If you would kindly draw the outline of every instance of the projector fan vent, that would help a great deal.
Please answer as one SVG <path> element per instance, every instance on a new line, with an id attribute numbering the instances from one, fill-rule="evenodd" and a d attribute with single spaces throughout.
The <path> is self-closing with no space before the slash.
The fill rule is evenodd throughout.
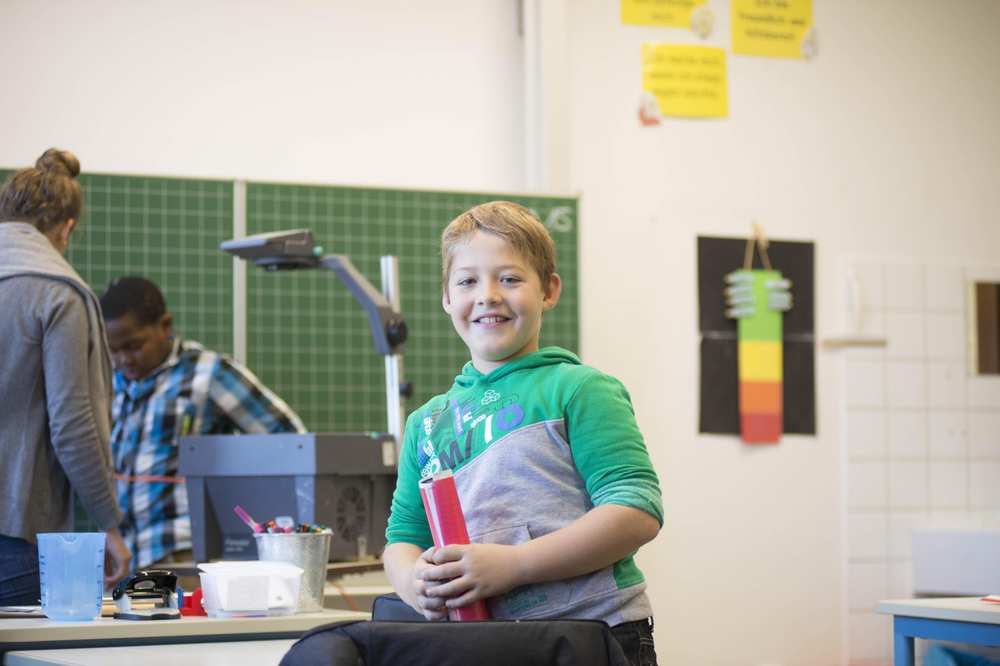
<path id="1" fill-rule="evenodd" d="M 337 539 L 342 542 L 353 542 L 360 536 L 367 536 L 368 509 L 365 496 L 357 486 L 348 486 L 343 488 L 337 499 L 335 511 L 336 516 L 334 529 Z"/>

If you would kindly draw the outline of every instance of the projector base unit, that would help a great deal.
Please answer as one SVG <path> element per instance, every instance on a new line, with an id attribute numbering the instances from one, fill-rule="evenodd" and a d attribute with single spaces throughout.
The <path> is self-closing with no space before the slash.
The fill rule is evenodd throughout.
<path id="1" fill-rule="evenodd" d="M 180 440 L 180 472 L 186 479 L 191 519 L 194 558 L 198 563 L 219 559 L 257 559 L 256 544 L 251 531 L 233 512 L 236 505 L 243 507 L 257 522 L 264 523 L 277 516 L 290 515 L 296 522 L 329 526 L 334 532 L 330 556 L 331 561 L 353 560 L 380 554 L 385 545 L 385 530 L 396 477 L 395 441 L 390 435 L 358 433 L 311 434 L 225 435 L 185 437 Z"/>

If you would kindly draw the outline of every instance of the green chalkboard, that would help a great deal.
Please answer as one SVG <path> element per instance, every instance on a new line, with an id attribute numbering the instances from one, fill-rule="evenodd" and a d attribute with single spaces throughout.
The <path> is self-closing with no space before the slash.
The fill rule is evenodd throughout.
<path id="1" fill-rule="evenodd" d="M 213 349 L 230 353 L 233 339 L 233 295 L 232 260 L 218 250 L 219 244 L 233 235 L 233 182 L 93 174 L 80 175 L 85 201 L 81 222 L 71 238 L 67 259 L 96 293 L 100 294 L 112 278 L 124 275 L 141 275 L 157 283 L 163 292 L 180 334 L 198 341 Z M 5 181 L 11 170 L 2 170 L 0 176 Z"/>
<path id="2" fill-rule="evenodd" d="M 578 351 L 577 200 L 570 198 L 516 196 L 487 193 L 463 193 L 251 183 L 247 187 L 247 234 L 308 227 L 327 253 L 345 254 L 376 288 L 380 288 L 380 255 L 390 254 L 398 256 L 401 303 L 410 334 L 404 352 L 404 377 L 414 384 L 414 396 L 405 404 L 408 412 L 447 388 L 470 356 L 441 307 L 440 233 L 451 219 L 478 203 L 498 199 L 513 200 L 534 210 L 548 224 L 557 246 L 557 266 L 565 285 L 560 305 L 545 316 L 541 343 Z M 364 313 L 331 271 L 312 271 L 267 273 L 250 266 L 247 279 L 248 361 L 255 372 L 297 410 L 309 429 L 317 431 L 384 431 L 386 424 L 383 358 L 375 352 Z"/>

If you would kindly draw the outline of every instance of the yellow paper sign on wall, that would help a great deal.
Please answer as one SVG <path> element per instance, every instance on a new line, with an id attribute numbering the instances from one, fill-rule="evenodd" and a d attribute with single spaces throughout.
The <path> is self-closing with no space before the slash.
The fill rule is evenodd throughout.
<path id="1" fill-rule="evenodd" d="M 812 0 L 731 0 L 732 40 L 733 52 L 738 54 L 797 59 L 810 56 L 814 49 L 811 42 L 812 14 Z"/>
<path id="2" fill-rule="evenodd" d="M 691 13 L 698 6 L 704 3 L 704 0 L 621 0 L 621 23 L 626 24 L 652 26 L 687 28 L 691 26 Z"/>
<path id="3" fill-rule="evenodd" d="M 657 44 L 643 44 L 642 49 L 642 82 L 643 90 L 653 95 L 657 101 L 662 115 L 678 117 L 726 117 L 728 113 L 728 104 L 725 51 L 721 48 L 696 46 Z"/>

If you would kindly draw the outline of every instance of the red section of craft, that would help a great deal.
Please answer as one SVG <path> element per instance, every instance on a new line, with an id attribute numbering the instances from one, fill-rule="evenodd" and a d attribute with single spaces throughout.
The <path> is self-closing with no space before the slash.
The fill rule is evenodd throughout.
<path id="1" fill-rule="evenodd" d="M 422 499 L 434 541 L 436 547 L 470 543 L 466 525 L 454 479 L 450 471 L 437 474 L 433 478 L 421 480 L 419 486 Z M 456 621 L 489 620 L 490 616 L 484 601 L 481 600 L 467 606 L 449 610 L 449 620 Z"/>
<path id="2" fill-rule="evenodd" d="M 782 434 L 782 413 L 765 414 L 755 413 L 742 413 L 741 418 L 741 432 L 743 441 L 750 443 L 769 444 L 778 443 Z"/>

